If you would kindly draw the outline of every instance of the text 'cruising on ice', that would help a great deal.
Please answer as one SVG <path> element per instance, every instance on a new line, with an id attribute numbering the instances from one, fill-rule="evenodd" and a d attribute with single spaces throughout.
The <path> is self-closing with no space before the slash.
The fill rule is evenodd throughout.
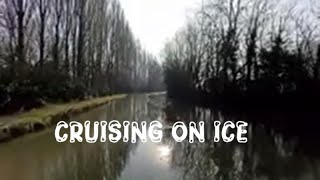
<path id="1" fill-rule="evenodd" d="M 62 121 L 58 123 L 55 129 L 55 140 L 60 143 L 68 142 L 72 143 L 84 141 L 88 143 L 104 142 L 109 141 L 113 143 L 116 143 L 120 141 L 136 143 L 139 139 L 143 142 L 151 141 L 157 143 L 161 142 L 163 135 L 163 130 L 171 132 L 171 135 L 175 141 L 180 142 L 187 140 L 191 143 L 198 142 L 205 143 L 205 123 L 202 121 L 197 123 L 191 122 L 187 124 L 180 121 L 173 124 L 173 126 L 164 129 L 162 123 L 158 121 L 153 121 L 149 123 L 145 122 L 133 122 L 125 121 L 121 123 L 118 121 L 114 120 L 109 122 L 105 121 L 99 121 L 93 122 L 87 121 L 83 123 L 73 121 L 69 123 Z M 243 121 L 239 121 L 235 123 L 231 121 L 229 121 L 222 123 L 219 121 L 214 121 L 212 125 L 214 128 L 213 141 L 218 142 L 221 140 L 227 143 L 232 142 L 236 140 L 240 143 L 247 143 L 247 133 L 248 123 Z"/>

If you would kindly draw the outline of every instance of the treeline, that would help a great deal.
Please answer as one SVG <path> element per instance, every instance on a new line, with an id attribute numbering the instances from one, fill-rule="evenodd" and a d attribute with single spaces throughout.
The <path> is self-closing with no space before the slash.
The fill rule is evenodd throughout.
<path id="1" fill-rule="evenodd" d="M 145 50 L 134 36 L 126 19 L 119 0 L 0 0 L 0 113 L 36 106 L 44 101 L 68 101 L 74 99 L 82 99 L 91 96 L 99 96 L 114 93 L 119 93 L 137 91 L 153 91 L 161 88 L 161 83 L 157 84 L 153 82 L 161 82 L 161 66 L 157 63 L 156 58 Z"/>
<path id="2" fill-rule="evenodd" d="M 289 104 L 299 104 L 304 107 L 310 101 L 317 102 L 320 98 L 320 83 L 319 78 L 320 58 L 319 25 L 320 19 L 319 5 L 311 2 L 304 2 L 305 6 L 291 4 L 287 1 L 253 0 L 205 0 L 200 8 L 196 10 L 189 22 L 165 47 L 164 52 L 165 62 L 164 67 L 166 84 L 169 96 L 197 100 L 208 103 L 215 102 L 227 104 L 282 106 Z"/>

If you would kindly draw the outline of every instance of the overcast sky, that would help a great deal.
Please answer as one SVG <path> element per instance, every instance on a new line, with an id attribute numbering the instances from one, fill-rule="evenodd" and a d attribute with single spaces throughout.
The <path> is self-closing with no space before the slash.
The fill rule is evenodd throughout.
<path id="1" fill-rule="evenodd" d="M 175 33 L 181 27 L 185 24 L 187 15 L 187 11 L 193 9 L 201 4 L 201 0 L 120 0 L 125 12 L 126 17 L 128 20 L 133 31 L 137 38 L 139 38 L 144 48 L 145 48 L 150 52 L 159 57 L 159 53 L 160 53 L 167 39 L 171 38 Z M 286 3 L 286 1 L 293 3 L 295 1 L 300 5 L 306 5 L 309 0 L 282 0 L 280 1 Z"/>
<path id="2" fill-rule="evenodd" d="M 128 20 L 133 31 L 137 38 L 139 38 L 143 46 L 149 51 L 154 54 L 158 56 L 164 44 L 168 38 L 172 37 L 175 33 L 186 21 L 186 11 L 191 9 L 198 5 L 202 0 L 120 0 L 125 12 L 126 17 Z"/>

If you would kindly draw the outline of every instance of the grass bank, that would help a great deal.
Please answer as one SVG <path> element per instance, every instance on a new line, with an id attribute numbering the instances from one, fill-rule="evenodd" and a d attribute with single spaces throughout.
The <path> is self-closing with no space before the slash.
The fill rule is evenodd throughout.
<path id="1" fill-rule="evenodd" d="M 41 108 L 37 109 L 27 112 L 16 114 L 10 116 L 0 117 L 0 142 L 6 142 L 29 133 L 36 132 L 43 130 L 49 127 L 53 126 L 58 122 L 62 120 L 68 121 L 73 116 L 77 114 L 82 113 L 102 105 L 117 99 L 125 98 L 128 95 L 114 95 L 112 96 L 103 97 L 77 102 L 72 102 L 64 104 L 49 104 Z"/>
<path id="2" fill-rule="evenodd" d="M 147 96 L 149 97 L 153 97 L 166 95 L 167 92 L 166 91 L 162 91 L 160 92 L 156 92 L 148 93 Z"/>

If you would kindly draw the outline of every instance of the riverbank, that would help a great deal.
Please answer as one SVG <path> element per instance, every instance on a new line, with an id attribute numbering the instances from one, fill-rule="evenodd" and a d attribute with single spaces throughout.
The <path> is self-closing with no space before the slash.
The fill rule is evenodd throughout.
<path id="1" fill-rule="evenodd" d="M 80 113 L 90 110 L 102 105 L 118 99 L 124 98 L 128 95 L 122 94 L 124 95 L 116 95 L 97 98 L 84 101 L 67 103 L 68 104 L 49 104 L 41 108 L 37 109 L 31 111 L 13 115 L 0 117 L 0 142 L 6 142 L 29 133 L 36 132 L 40 131 L 55 125 L 57 122 L 62 120 L 67 121 L 73 116 Z"/>
<path id="2" fill-rule="evenodd" d="M 265 111 L 289 111 L 287 112 L 296 111 L 307 111 L 318 112 L 319 110 L 318 102 L 320 101 L 320 87 L 314 87 L 313 89 L 310 87 L 302 90 L 293 92 L 280 94 L 281 93 L 267 92 L 265 91 L 243 92 L 235 88 L 226 92 L 220 93 L 222 94 L 204 92 L 200 91 L 186 91 L 186 93 L 169 92 L 168 95 L 169 98 L 186 104 L 202 106 L 211 108 L 212 107 L 228 111 L 248 112 Z"/>

